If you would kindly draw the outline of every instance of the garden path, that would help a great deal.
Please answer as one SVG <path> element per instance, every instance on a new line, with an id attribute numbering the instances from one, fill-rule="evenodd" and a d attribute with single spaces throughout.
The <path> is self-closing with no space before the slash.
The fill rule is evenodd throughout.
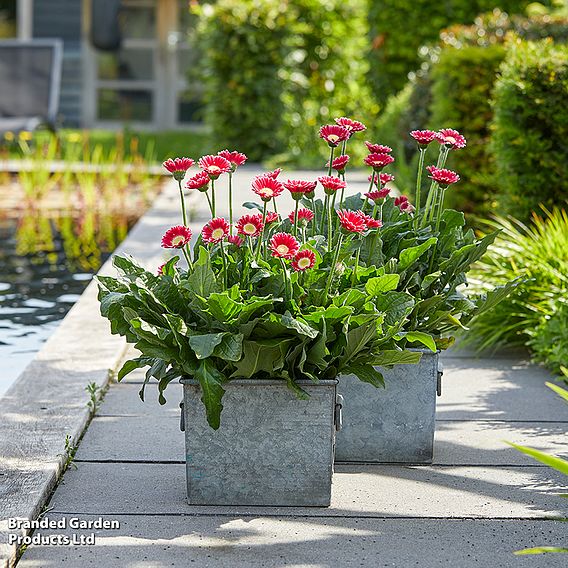
<path id="1" fill-rule="evenodd" d="M 543 383 L 550 378 L 545 371 L 528 363 L 522 353 L 505 353 L 490 357 L 475 357 L 471 353 L 452 351 L 444 355 L 443 396 L 439 399 L 434 463 L 428 466 L 374 465 L 336 465 L 331 508 L 194 507 L 186 504 L 183 436 L 179 430 L 180 386 L 172 385 L 165 408 L 158 405 L 154 391 L 148 390 L 145 405 L 137 398 L 143 374 L 135 372 L 119 385 L 113 383 L 79 446 L 74 463 L 50 500 L 47 519 L 117 520 L 121 528 L 96 530 L 96 546 L 29 546 L 18 565 L 22 568 L 67 566 L 144 567 L 186 566 L 209 567 L 331 567 L 340 566 L 391 567 L 545 567 L 565 566 L 566 556 L 514 557 L 511 551 L 534 545 L 566 545 L 566 525 L 550 518 L 563 514 L 565 478 L 508 447 L 506 440 L 567 456 L 568 409 Z M 160 256 L 159 239 L 164 226 L 177 221 L 175 188 L 171 188 L 170 208 L 149 231 L 155 233 L 156 258 Z M 42 534 L 89 534 L 94 531 L 67 529 L 38 531 Z M 196 204 L 193 226 L 207 219 L 200 204 Z M 238 177 L 249 178 L 257 172 L 246 167 Z M 360 175 L 360 188 L 366 184 Z"/>

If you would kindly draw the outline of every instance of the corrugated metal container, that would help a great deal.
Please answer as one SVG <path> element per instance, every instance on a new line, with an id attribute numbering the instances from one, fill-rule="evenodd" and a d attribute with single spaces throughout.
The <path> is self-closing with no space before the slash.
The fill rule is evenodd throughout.
<path id="1" fill-rule="evenodd" d="M 336 461 L 349 462 L 394 463 L 431 463 L 433 456 L 433 446 L 435 426 L 436 397 L 440 381 L 438 354 L 424 350 L 421 360 L 417 365 L 398 365 L 391 369 L 377 368 L 385 378 L 385 390 L 360 381 L 353 375 L 340 376 L 338 391 L 344 398 L 342 430 L 336 434 Z"/>
<path id="2" fill-rule="evenodd" d="M 337 381 L 299 382 L 300 386 L 311 395 L 309 400 L 299 400 L 282 380 L 236 380 L 226 383 L 220 429 L 212 430 L 206 420 L 199 384 L 192 379 L 182 379 L 184 391 L 184 407 L 183 411 L 186 448 L 188 502 L 195 505 L 323 506 L 329 506 L 334 455 L 336 400 Z"/>

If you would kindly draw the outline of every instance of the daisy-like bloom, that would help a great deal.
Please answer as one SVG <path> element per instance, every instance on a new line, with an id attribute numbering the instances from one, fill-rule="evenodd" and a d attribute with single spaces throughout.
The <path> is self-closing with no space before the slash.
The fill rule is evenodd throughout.
<path id="1" fill-rule="evenodd" d="M 383 187 L 387 183 L 394 181 L 395 177 L 394 175 L 386 173 L 374 173 L 366 179 L 370 182 L 372 178 L 374 183 L 377 187 Z"/>
<path id="2" fill-rule="evenodd" d="M 167 171 L 171 173 L 176 180 L 180 181 L 184 178 L 186 171 L 192 167 L 195 163 L 193 159 L 185 157 L 169 159 L 163 162 L 163 166 Z"/>
<path id="3" fill-rule="evenodd" d="M 269 224 L 275 223 L 280 221 L 280 216 L 278 213 L 269 211 L 266 213 L 265 222 L 266 226 L 271 225 Z M 261 219 L 262 219 L 262 215 L 259 215 Z"/>
<path id="4" fill-rule="evenodd" d="M 365 164 L 372 167 L 375 172 L 378 172 L 387 165 L 394 162 L 394 158 L 390 154 L 384 153 L 370 153 L 364 160 Z"/>
<path id="5" fill-rule="evenodd" d="M 353 233 L 362 233 L 366 230 L 367 226 L 365 219 L 365 215 L 360 211 L 337 210 L 337 213 L 342 227 L 345 231 Z"/>
<path id="6" fill-rule="evenodd" d="M 330 147 L 336 147 L 342 142 L 349 139 L 351 135 L 351 131 L 343 126 L 337 125 L 325 125 L 320 128 L 319 132 L 319 136 L 327 142 Z"/>
<path id="7" fill-rule="evenodd" d="M 392 152 L 392 148 L 388 146 L 379 144 L 375 144 L 365 140 L 365 144 L 368 149 L 370 153 L 381 154 L 388 154 Z"/>
<path id="8" fill-rule="evenodd" d="M 364 194 L 368 199 L 376 203 L 377 202 L 389 195 L 391 189 L 387 188 L 383 188 L 381 189 L 376 191 L 368 192 Z"/>
<path id="9" fill-rule="evenodd" d="M 359 121 L 355 120 L 346 117 L 334 118 L 337 125 L 342 126 L 350 131 L 351 135 L 356 132 L 366 131 L 366 126 Z"/>
<path id="10" fill-rule="evenodd" d="M 308 223 L 312 221 L 314 217 L 314 213 L 310 209 L 304 208 L 300 208 L 298 211 L 298 225 L 305 227 Z M 295 213 L 293 210 L 288 216 L 288 217 L 292 224 L 294 224 L 295 218 Z"/>
<path id="11" fill-rule="evenodd" d="M 161 241 L 161 246 L 164 248 L 175 248 L 179 249 L 182 248 L 189 243 L 192 236 L 192 231 L 188 227 L 181 225 L 174 226 L 167 230 Z"/>
<path id="12" fill-rule="evenodd" d="M 300 250 L 295 256 L 291 264 L 293 269 L 296 271 L 304 271 L 312 268 L 315 264 L 316 258 L 314 252 L 308 249 Z"/>
<path id="13" fill-rule="evenodd" d="M 168 262 L 165 262 L 159 266 L 157 270 L 157 275 L 160 276 L 164 275 L 164 269 L 167 263 Z M 174 265 L 177 264 L 178 260 L 175 261 Z"/>
<path id="14" fill-rule="evenodd" d="M 263 226 L 262 215 L 243 215 L 238 221 L 236 227 L 238 233 L 246 236 L 253 237 L 257 237 L 261 233 Z"/>
<path id="15" fill-rule="evenodd" d="M 241 247 L 244 242 L 242 238 L 240 236 L 236 235 L 229 235 L 227 238 L 228 242 L 233 245 L 237 247 Z"/>
<path id="16" fill-rule="evenodd" d="M 238 166 L 243 165 L 248 159 L 246 155 L 237 151 L 221 150 L 223 151 L 218 152 L 218 155 L 228 160 L 231 164 L 231 172 L 235 172 Z"/>
<path id="17" fill-rule="evenodd" d="M 394 204 L 395 206 L 399 207 L 400 210 L 405 212 L 410 213 L 414 212 L 415 209 L 413 205 L 409 202 L 407 197 L 403 195 L 400 196 L 396 198 L 395 197 Z"/>
<path id="18" fill-rule="evenodd" d="M 453 129 L 442 129 L 436 133 L 436 138 L 440 144 L 442 144 L 451 149 L 463 149 L 466 145 L 466 138 L 457 131 Z"/>
<path id="19" fill-rule="evenodd" d="M 382 222 L 368 215 L 364 214 L 364 217 L 365 223 L 368 229 L 373 229 L 382 227 Z"/>
<path id="20" fill-rule="evenodd" d="M 272 252 L 272 256 L 279 258 L 292 259 L 298 252 L 300 244 L 293 235 L 289 234 L 290 233 L 279 232 L 272 237 L 269 244 L 269 248 Z"/>
<path id="21" fill-rule="evenodd" d="M 278 177 L 282 171 L 282 169 L 280 168 L 276 168 L 275 170 L 268 172 L 264 174 L 266 176 L 271 177 L 274 179 L 278 178 Z"/>
<path id="22" fill-rule="evenodd" d="M 349 156 L 345 154 L 333 159 L 331 167 L 336 170 L 338 174 L 342 174 L 345 172 L 346 166 L 350 158 Z M 329 160 L 326 165 L 329 169 Z"/>
<path id="23" fill-rule="evenodd" d="M 433 141 L 437 139 L 437 133 L 433 131 L 429 130 L 415 130 L 410 132 L 410 136 L 418 143 L 419 147 L 425 148 Z"/>
<path id="24" fill-rule="evenodd" d="M 284 191 L 284 186 L 274 178 L 266 175 L 255 177 L 252 183 L 252 189 L 256 194 L 260 196 L 263 201 L 268 202 L 274 197 L 278 196 Z"/>
<path id="25" fill-rule="evenodd" d="M 346 187 L 346 182 L 337 177 L 331 176 L 321 176 L 317 178 L 319 182 L 322 186 L 326 195 L 334 195 L 337 190 L 342 189 Z"/>
<path id="26" fill-rule="evenodd" d="M 221 156 L 211 155 L 207 155 L 199 158 L 199 167 L 206 172 L 211 180 L 217 180 L 221 174 L 231 171 L 232 167 L 231 162 L 227 159 Z"/>
<path id="27" fill-rule="evenodd" d="M 229 231 L 229 225 L 227 221 L 223 218 L 213 218 L 210 222 L 206 224 L 202 231 L 202 238 L 204 242 L 212 244 L 218 243 L 222 240 L 228 235 Z"/>
<path id="28" fill-rule="evenodd" d="M 292 198 L 296 201 L 301 200 L 303 196 L 311 194 L 316 188 L 317 182 L 313 182 L 301 180 L 289 180 L 284 183 L 284 187 L 290 191 Z"/>
<path id="29" fill-rule="evenodd" d="M 430 174 L 429 177 L 439 184 L 441 187 L 446 187 L 459 181 L 461 177 L 456 173 L 448 169 L 442 168 L 438 168 L 434 166 L 428 166 L 427 169 Z"/>
<path id="30" fill-rule="evenodd" d="M 190 177 L 186 183 L 186 187 L 189 189 L 196 189 L 202 192 L 206 192 L 209 188 L 210 179 L 208 173 L 202 171 L 191 177 Z"/>

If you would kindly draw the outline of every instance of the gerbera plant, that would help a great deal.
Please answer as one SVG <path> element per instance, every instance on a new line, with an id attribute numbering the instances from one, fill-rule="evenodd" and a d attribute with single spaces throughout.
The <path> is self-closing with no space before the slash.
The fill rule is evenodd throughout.
<path id="1" fill-rule="evenodd" d="M 452 343 L 452 333 L 482 311 L 493 306 L 516 285 L 512 283 L 479 297 L 465 296 L 466 273 L 494 239 L 494 234 L 477 241 L 472 231 L 464 231 L 464 214 L 444 208 L 444 195 L 459 182 L 459 174 L 444 168 L 449 152 L 463 149 L 467 141 L 455 130 L 411 132 L 421 151 L 415 204 L 395 189 L 388 167 L 395 159 L 390 147 L 367 141 L 368 155 L 360 165 L 369 169 L 369 188 L 364 194 L 348 195 L 347 169 L 351 164 L 346 150 L 366 128 L 356 120 L 343 117 L 319 129 L 319 136 L 328 146 L 330 155 L 323 174 L 312 180 L 280 179 L 280 169 L 255 177 L 249 190 L 261 203 L 248 202 L 244 205 L 253 211 L 233 220 L 233 174 L 246 160 L 245 154 L 226 150 L 198 159 L 199 173 L 188 172 L 196 163 L 187 157 L 168 161 L 163 165 L 179 183 L 183 224 L 168 229 L 162 239 L 162 247 L 182 251 L 152 273 L 139 266 L 132 258 L 116 256 L 113 262 L 121 274 L 116 278 L 99 276 L 101 313 L 111 321 L 111 332 L 123 335 L 140 351 L 140 356 L 127 362 L 119 372 L 119 380 L 135 368 L 147 367 L 146 380 L 157 378 L 160 402 L 169 383 L 180 377 L 193 377 L 201 386 L 208 421 L 213 428 L 220 427 L 224 384 L 234 379 L 281 379 L 302 399 L 308 396 L 301 386 L 304 380 L 332 379 L 343 373 L 356 374 L 361 380 L 380 387 L 384 381 L 377 367 L 419 362 L 420 352 L 408 347 L 445 348 Z M 204 193 L 212 216 L 199 233 L 188 228 L 183 188 Z M 228 219 L 216 215 L 217 180 L 228 175 Z M 277 202 L 283 192 L 289 192 L 295 203 L 293 210 L 279 212 Z M 424 169 L 431 182 L 423 207 L 419 196 Z M 426 167 L 429 150 L 438 145 L 437 161 Z"/>

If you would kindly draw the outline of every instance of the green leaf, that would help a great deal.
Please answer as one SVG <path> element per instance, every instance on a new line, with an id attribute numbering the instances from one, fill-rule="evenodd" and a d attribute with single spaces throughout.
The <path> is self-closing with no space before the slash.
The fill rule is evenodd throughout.
<path id="1" fill-rule="evenodd" d="M 372 359 L 372 364 L 378 366 L 391 367 L 389 366 L 404 364 L 417 364 L 421 359 L 422 353 L 417 351 L 409 351 L 387 350 L 374 355 Z"/>
<path id="2" fill-rule="evenodd" d="M 340 370 L 343 370 L 346 366 L 348 362 L 367 346 L 370 341 L 376 337 L 377 333 L 375 320 L 346 332 L 346 342 L 345 351 L 339 366 Z"/>
<path id="3" fill-rule="evenodd" d="M 112 262 L 114 266 L 124 274 L 128 276 L 140 276 L 146 273 L 147 271 L 137 263 L 132 257 L 127 255 L 123 256 L 115 255 Z"/>
<path id="4" fill-rule="evenodd" d="M 520 277 L 509 282 L 505 285 L 496 287 L 487 293 L 482 301 L 478 302 L 475 312 L 476 316 L 494 308 L 499 303 L 521 285 L 525 281 Z"/>
<path id="5" fill-rule="evenodd" d="M 399 261 L 399 269 L 401 272 L 405 270 L 437 242 L 437 237 L 430 237 L 428 240 L 421 244 L 416 246 L 407 248 L 403 250 L 400 254 Z"/>
<path id="6" fill-rule="evenodd" d="M 240 360 L 242 353 L 242 345 L 244 337 L 242 333 L 225 333 L 221 342 L 213 349 L 213 355 L 227 361 L 231 361 L 234 362 Z"/>
<path id="7" fill-rule="evenodd" d="M 418 342 L 424 345 L 429 348 L 432 352 L 436 352 L 437 350 L 436 344 L 432 336 L 426 333 L 415 331 L 411 331 L 409 332 L 403 332 L 396 335 L 395 338 L 396 339 L 406 338 L 410 342 Z"/>
<path id="8" fill-rule="evenodd" d="M 230 376 L 235 377 L 251 378 L 254 374 L 261 372 L 266 372 L 272 375 L 274 372 L 283 368 L 289 347 L 295 338 L 274 338 L 276 339 L 254 341 L 248 340 L 243 341 L 243 355 L 240 361 L 235 363 L 236 371 Z"/>
<path id="9" fill-rule="evenodd" d="M 226 379 L 209 359 L 201 360 L 201 362 L 195 373 L 195 377 L 201 386 L 202 396 L 201 400 L 205 406 L 208 424 L 215 430 L 219 428 L 220 424 L 220 417 L 223 406 L 221 402 L 225 391 L 222 386 Z"/>
<path id="10" fill-rule="evenodd" d="M 567 403 L 568 401 L 568 390 L 565 389 L 559 386 L 549 382 L 546 382 L 546 385 L 565 400 Z"/>
<path id="11" fill-rule="evenodd" d="M 385 387 L 384 377 L 372 364 L 355 364 L 353 365 L 349 365 L 346 370 L 355 375 L 363 382 L 368 383 L 378 388 Z"/>
<path id="12" fill-rule="evenodd" d="M 154 363 L 155 359 L 151 357 L 140 357 L 130 360 L 126 361 L 118 372 L 116 377 L 119 383 L 123 378 L 136 369 L 143 368 L 150 365 Z"/>
<path id="13" fill-rule="evenodd" d="M 207 299 L 208 310 L 217 320 L 224 323 L 234 319 L 241 310 L 244 305 L 231 299 L 227 294 L 227 291 L 222 293 L 211 293 Z"/>
<path id="14" fill-rule="evenodd" d="M 568 553 L 568 548 L 554 547 L 548 546 L 539 547 L 529 548 L 513 552 L 516 555 L 530 555 L 550 553 Z"/>
<path id="15" fill-rule="evenodd" d="M 299 334 L 313 339 L 318 336 L 318 330 L 314 328 L 298 319 L 292 317 L 292 315 L 288 312 L 280 317 L 280 322 L 288 329 L 294 330 Z"/>
<path id="16" fill-rule="evenodd" d="M 173 277 L 177 275 L 177 272 L 176 265 L 179 260 L 180 256 L 174 256 L 166 262 L 162 270 L 162 275 L 166 276 Z"/>
<path id="17" fill-rule="evenodd" d="M 510 445 L 519 451 L 554 469 L 568 476 L 568 461 L 558 457 L 530 448 L 507 442 Z"/>
<path id="18" fill-rule="evenodd" d="M 190 336 L 188 340 L 190 346 L 198 359 L 205 359 L 211 356 L 216 348 L 222 341 L 226 333 L 227 332 L 220 333 L 197 335 Z"/>
<path id="19" fill-rule="evenodd" d="M 399 283 L 400 278 L 400 274 L 386 274 L 386 275 L 373 278 L 369 279 L 366 284 L 365 288 L 368 294 L 372 296 L 376 296 L 381 293 L 391 291 L 396 289 Z"/>
<path id="20" fill-rule="evenodd" d="M 385 313 L 385 322 L 389 325 L 395 325 L 403 321 L 411 313 L 414 306 L 414 298 L 405 292 L 396 292 L 392 291 L 384 293 L 378 295 L 374 300 L 375 305 L 377 309 Z"/>
<path id="21" fill-rule="evenodd" d="M 199 257 L 194 263 L 192 272 L 187 279 L 187 288 L 195 294 L 204 298 L 208 298 L 211 293 L 215 291 L 217 286 L 214 272 L 211 267 L 210 254 L 204 247 L 200 247 L 199 252 Z"/>
<path id="22" fill-rule="evenodd" d="M 295 394 L 298 399 L 303 400 L 307 400 L 310 398 L 309 394 L 296 383 L 293 378 L 288 375 L 286 377 L 287 385 Z"/>

